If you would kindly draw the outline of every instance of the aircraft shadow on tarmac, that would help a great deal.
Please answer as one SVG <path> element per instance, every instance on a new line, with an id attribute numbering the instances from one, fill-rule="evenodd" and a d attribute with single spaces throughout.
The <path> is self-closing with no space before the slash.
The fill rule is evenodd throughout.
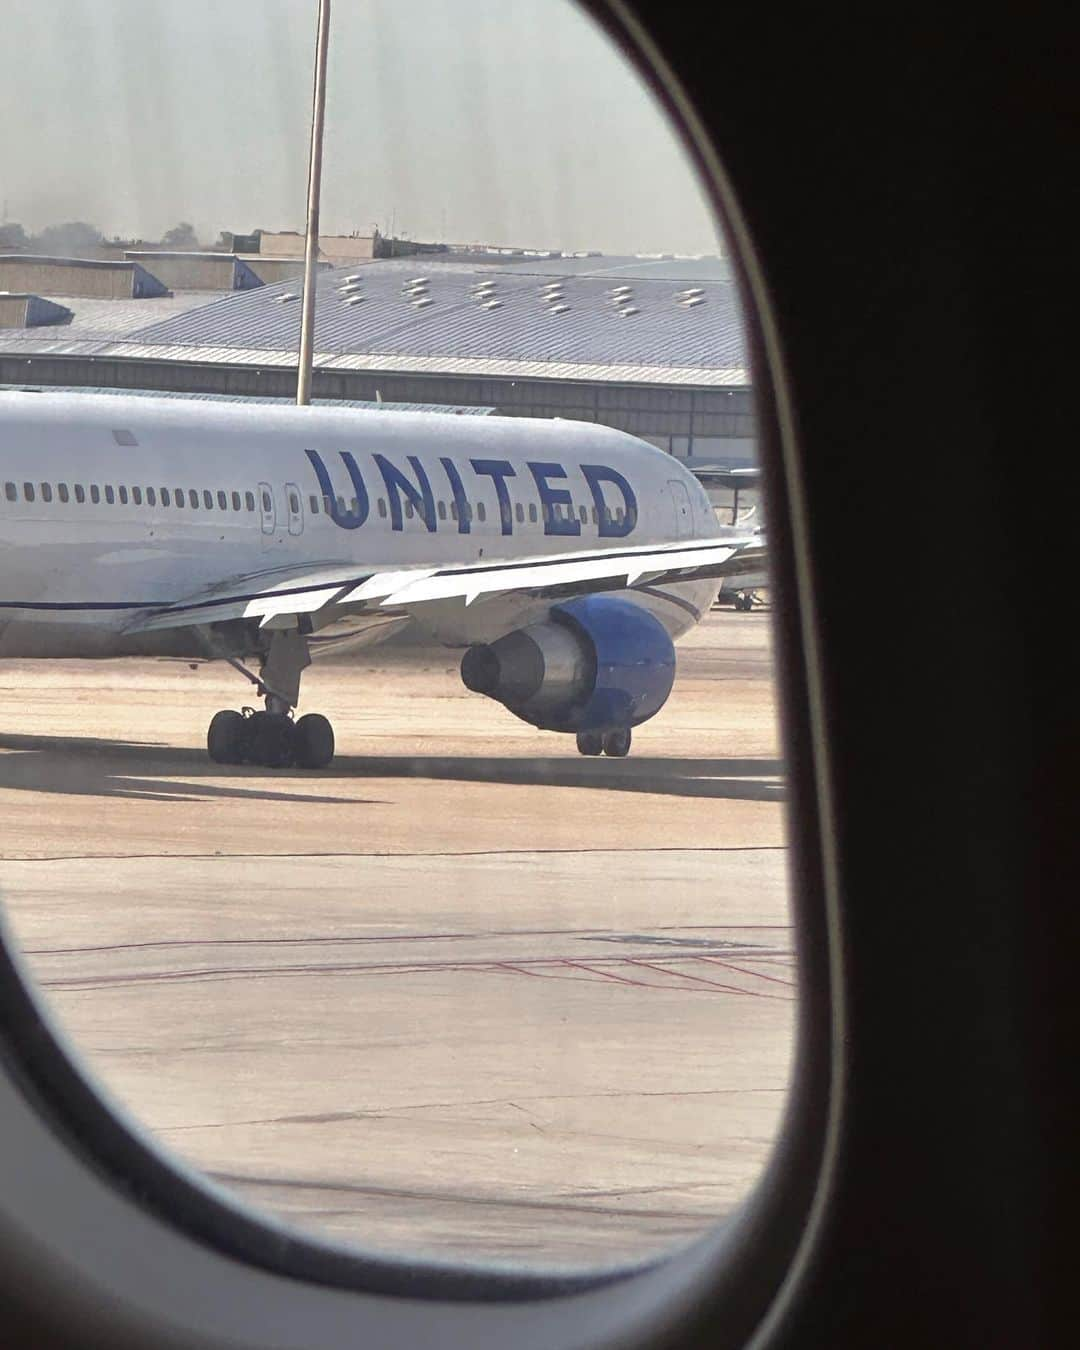
<path id="1" fill-rule="evenodd" d="M 623 759 L 548 757 L 426 757 L 404 756 L 364 757 L 341 756 L 335 759 L 332 772 L 378 778 L 409 777 L 455 781 L 572 787 L 696 797 L 710 797 L 777 802 L 784 799 L 783 764 L 775 759 L 705 759 L 639 756 Z"/>
<path id="2" fill-rule="evenodd" d="M 157 744 L 74 737 L 0 735 L 0 751 L 20 752 L 0 755 L 0 789 L 178 803 L 208 798 L 355 805 L 382 804 L 375 801 L 345 797 L 267 790 L 262 783 L 245 785 L 245 779 L 271 772 L 266 770 L 248 770 L 216 765 L 209 761 L 204 750 L 172 747 Z M 283 786 L 288 784 L 289 774 L 280 775 Z M 199 781 L 178 781 L 179 775 Z"/>
<path id="3" fill-rule="evenodd" d="M 776 759 L 677 758 L 640 756 L 623 759 L 541 756 L 337 756 L 329 770 L 318 772 L 223 766 L 210 762 L 203 749 L 83 737 L 0 734 L 0 751 L 17 752 L 0 755 L 0 789 L 180 802 L 206 797 L 292 801 L 314 804 L 381 804 L 377 800 L 288 791 L 289 783 L 320 784 L 331 790 L 336 780 L 407 778 L 516 785 L 569 787 L 768 802 L 784 800 L 783 762 Z M 267 788 L 266 779 L 281 784 L 281 791 Z M 180 776 L 198 781 L 176 781 Z"/>

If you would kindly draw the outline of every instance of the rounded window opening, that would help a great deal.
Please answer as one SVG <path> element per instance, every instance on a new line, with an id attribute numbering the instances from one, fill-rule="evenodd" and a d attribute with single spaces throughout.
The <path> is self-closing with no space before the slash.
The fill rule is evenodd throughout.
<path id="1" fill-rule="evenodd" d="M 23 15 L 17 57 L 3 66 L 12 109 L 0 289 L 22 290 L 15 253 L 37 259 L 34 292 L 72 311 L 72 329 L 109 347 L 110 392 L 89 367 L 58 420 L 86 437 L 50 438 L 50 392 L 26 395 L 25 423 L 0 423 L 5 472 L 0 535 L 21 618 L 9 634 L 22 724 L 48 745 L 27 782 L 0 782 L 0 809 L 36 808 L 23 856 L 7 860 L 3 902 L 30 969 L 87 1066 L 166 1151 L 303 1233 L 392 1256 L 593 1271 L 671 1250 L 731 1215 L 762 1174 L 785 1106 L 796 998 L 787 903 L 784 758 L 776 719 L 767 553 L 756 465 L 753 385 L 728 253 L 687 160 L 655 100 L 591 21 L 562 0 L 480 3 L 335 7 L 331 33 L 312 407 L 292 407 L 301 315 L 299 293 L 314 11 L 305 4 L 251 10 L 145 0 L 116 25 L 68 0 Z M 43 510 L 81 476 L 93 505 L 142 505 L 142 489 L 108 484 L 168 472 L 190 484 L 249 481 L 256 489 L 160 487 L 160 512 Z M 77 129 L 90 119 L 108 154 L 88 177 Z M 191 80 L 164 82 L 144 54 L 163 47 Z M 59 340 L 49 328 L 0 339 L 0 352 Z M 77 13 L 94 60 L 75 60 L 68 14 Z"/>

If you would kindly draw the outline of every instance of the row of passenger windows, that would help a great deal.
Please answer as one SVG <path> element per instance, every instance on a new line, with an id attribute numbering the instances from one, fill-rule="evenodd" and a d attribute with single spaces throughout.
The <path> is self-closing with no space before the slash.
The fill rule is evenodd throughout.
<path id="1" fill-rule="evenodd" d="M 590 515 L 584 504 L 576 509 L 567 504 L 543 505 L 542 511 L 535 503 L 529 503 L 527 510 L 529 522 L 579 519 L 581 523 L 588 523 Z M 437 519 L 459 521 L 459 509 L 456 501 L 447 502 L 440 500 L 436 503 Z M 465 520 L 486 522 L 488 510 L 483 502 L 464 504 Z M 311 515 L 319 514 L 320 502 L 325 513 L 330 515 L 332 504 L 330 498 L 311 495 L 309 502 Z M 356 513 L 358 509 L 358 499 L 354 497 L 347 502 L 343 495 L 336 498 L 337 514 Z M 606 522 L 622 522 L 625 512 L 621 507 L 614 510 L 605 507 L 603 514 Z M 526 507 L 519 501 L 513 510 L 518 524 L 526 521 Z M 388 511 L 385 499 L 380 497 L 376 504 L 378 515 L 386 519 Z M 404 503 L 404 517 L 411 519 L 418 514 L 410 500 Z M 290 492 L 289 507 L 293 515 L 299 515 L 299 502 L 294 494 Z M 598 524 L 601 518 L 598 509 L 594 504 L 591 514 L 592 523 Z"/>
<path id="2" fill-rule="evenodd" d="M 19 490 L 17 483 L 9 481 L 3 486 L 6 501 L 15 502 L 21 499 L 29 503 L 39 500 L 50 504 L 55 499 L 63 503 L 74 502 L 78 504 L 127 504 L 156 506 L 197 509 L 254 512 L 256 508 L 255 494 L 250 491 L 217 491 L 161 487 L 117 486 L 92 484 L 87 488 L 78 483 L 71 486 L 65 483 L 56 484 L 24 482 Z M 263 505 L 269 511 L 269 497 Z"/>
<path id="3" fill-rule="evenodd" d="M 20 490 L 18 484 L 9 480 L 3 487 L 7 501 L 43 502 L 50 503 L 56 498 L 61 503 L 126 504 L 212 510 L 254 513 L 257 499 L 252 491 L 199 490 L 182 488 L 99 485 L 65 484 L 23 482 Z M 575 509 L 569 504 L 543 505 L 542 510 L 533 502 L 527 508 L 529 522 L 575 519 Z M 436 506 L 438 519 L 459 521 L 458 503 L 439 500 Z M 480 502 L 475 505 L 467 502 L 463 508 L 465 519 L 486 522 L 486 505 Z M 330 498 L 312 494 L 309 499 L 310 513 L 317 516 L 321 508 L 329 516 L 332 505 Z M 354 496 L 348 506 L 344 497 L 339 496 L 336 503 L 339 516 L 359 509 Z M 604 507 L 605 522 L 621 522 L 624 517 L 623 507 L 612 509 Z M 288 493 L 288 508 L 293 516 L 300 515 L 300 500 L 295 490 Z M 262 509 L 268 515 L 274 510 L 270 493 L 262 490 Z M 526 522 L 526 507 L 519 501 L 514 507 L 517 523 Z M 377 515 L 385 519 L 388 514 L 386 499 L 377 499 Z M 417 514 L 412 501 L 405 501 L 404 514 L 409 520 Z M 588 523 L 589 510 L 582 504 L 576 511 L 581 523 Z M 594 504 L 591 514 L 592 524 L 600 524 L 600 512 Z"/>

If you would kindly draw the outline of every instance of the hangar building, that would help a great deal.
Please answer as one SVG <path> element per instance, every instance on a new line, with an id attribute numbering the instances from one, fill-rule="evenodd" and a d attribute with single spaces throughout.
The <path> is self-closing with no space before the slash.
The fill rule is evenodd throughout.
<path id="1" fill-rule="evenodd" d="M 379 260 L 324 270 L 317 279 L 314 394 L 324 398 L 489 407 L 502 414 L 597 421 L 631 432 L 684 459 L 741 463 L 753 461 L 754 422 L 743 324 L 734 287 L 723 260 L 469 253 Z M 298 278 L 211 297 L 177 289 L 174 297 L 150 301 L 76 304 L 74 318 L 64 330 L 0 330 L 0 383 L 150 389 L 177 392 L 286 397 L 294 392 L 301 304 Z"/>

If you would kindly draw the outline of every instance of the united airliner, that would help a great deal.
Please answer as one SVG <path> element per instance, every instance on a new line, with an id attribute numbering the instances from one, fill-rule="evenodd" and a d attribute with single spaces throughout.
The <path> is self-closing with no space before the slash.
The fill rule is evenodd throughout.
<path id="1" fill-rule="evenodd" d="M 254 686 L 263 708 L 217 711 L 209 724 L 207 748 L 215 762 L 323 768 L 334 755 L 330 721 L 316 712 L 297 717 L 302 672 L 319 651 L 338 644 L 371 645 L 411 622 L 442 644 L 463 649 L 463 683 L 536 727 L 574 735 L 582 755 L 626 755 L 633 727 L 658 713 L 673 687 L 676 639 L 704 615 L 723 577 L 761 567 L 762 539 L 721 530 L 702 487 L 674 458 L 610 427 L 568 421 L 203 402 L 160 398 L 13 391 L 0 394 L 0 656 L 44 658 L 170 655 L 227 661 Z"/>

